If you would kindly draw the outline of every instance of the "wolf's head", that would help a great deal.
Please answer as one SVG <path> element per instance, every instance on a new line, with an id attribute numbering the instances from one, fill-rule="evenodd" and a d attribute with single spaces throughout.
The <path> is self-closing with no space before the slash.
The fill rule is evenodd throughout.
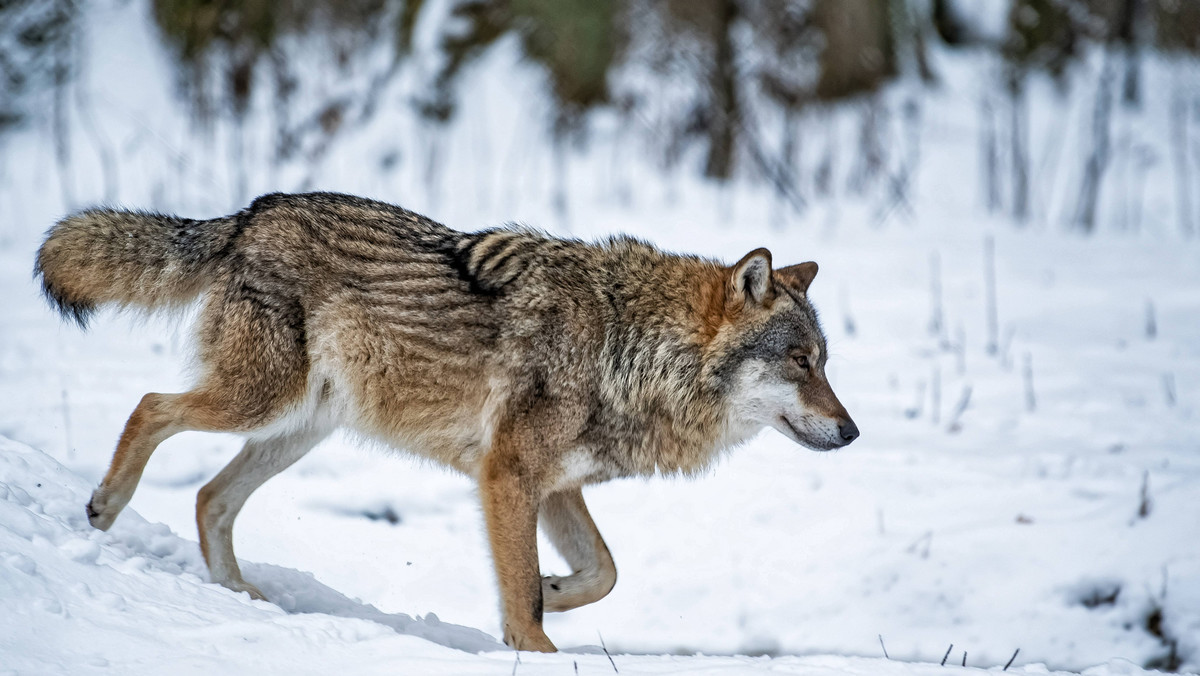
<path id="1" fill-rule="evenodd" d="M 859 436 L 858 428 L 833 392 L 824 372 L 827 359 L 826 341 L 815 311 L 807 298 L 807 291 L 818 270 L 817 263 L 808 262 L 773 270 L 769 250 L 761 248 L 749 253 L 726 271 L 722 328 L 713 345 L 721 354 L 720 379 L 727 395 L 733 423 L 758 429 L 769 425 L 794 441 L 814 450 L 830 450 L 846 446 Z"/>

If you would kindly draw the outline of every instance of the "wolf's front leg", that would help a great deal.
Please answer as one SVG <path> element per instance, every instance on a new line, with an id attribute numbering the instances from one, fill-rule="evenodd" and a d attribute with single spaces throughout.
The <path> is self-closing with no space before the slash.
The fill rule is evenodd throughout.
<path id="1" fill-rule="evenodd" d="M 489 455 L 485 458 L 480 476 L 480 493 L 501 596 L 505 644 L 518 650 L 555 653 L 556 649 L 542 629 L 543 610 L 542 584 L 537 549 L 537 523 L 540 493 L 533 469 L 526 466 L 511 439 L 497 438 Z"/>
<path id="2" fill-rule="evenodd" d="M 549 612 L 561 612 L 598 601 L 609 593 L 616 583 L 617 575 L 613 560 L 605 543 L 589 514 L 580 489 L 576 488 L 551 494 L 544 499 L 541 506 L 541 524 L 547 535 L 572 568 L 573 574 L 566 576 L 551 576 L 543 578 L 542 586 L 545 610 Z"/>

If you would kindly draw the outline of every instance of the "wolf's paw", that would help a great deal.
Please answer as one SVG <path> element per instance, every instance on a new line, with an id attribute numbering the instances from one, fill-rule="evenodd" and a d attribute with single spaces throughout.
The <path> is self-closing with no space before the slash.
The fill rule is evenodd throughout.
<path id="1" fill-rule="evenodd" d="M 86 511 L 89 522 L 93 527 L 106 532 L 112 525 L 128 501 L 128 498 L 122 499 L 118 496 L 108 492 L 102 487 L 96 489 L 86 507 Z"/>
<path id="2" fill-rule="evenodd" d="M 255 586 L 243 580 L 227 580 L 219 582 L 221 585 L 235 592 L 243 592 L 248 593 L 252 600 L 267 601 L 265 595 Z"/>
<path id="3" fill-rule="evenodd" d="M 526 631 L 519 631 L 507 623 L 505 629 L 504 642 L 513 649 L 520 651 L 540 652 L 547 653 L 557 652 L 557 649 L 540 627 L 534 627 Z"/>

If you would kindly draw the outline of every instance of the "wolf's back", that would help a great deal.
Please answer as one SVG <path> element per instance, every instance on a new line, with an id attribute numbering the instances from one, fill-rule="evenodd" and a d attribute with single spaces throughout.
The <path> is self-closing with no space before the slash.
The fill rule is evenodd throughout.
<path id="1" fill-rule="evenodd" d="M 68 216 L 52 227 L 38 253 L 34 273 L 41 277 L 44 293 L 63 315 L 85 326 L 92 312 L 101 304 L 113 303 L 126 307 L 153 308 L 182 304 L 196 297 L 211 281 L 220 262 L 240 228 L 242 214 L 211 220 L 193 220 L 147 212 L 94 208 Z"/>

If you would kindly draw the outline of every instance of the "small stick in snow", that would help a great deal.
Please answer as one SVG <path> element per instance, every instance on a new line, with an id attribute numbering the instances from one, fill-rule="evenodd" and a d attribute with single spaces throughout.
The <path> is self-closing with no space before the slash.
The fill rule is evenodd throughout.
<path id="1" fill-rule="evenodd" d="M 999 325 L 996 294 L 995 247 L 994 237 L 989 235 L 985 238 L 984 247 L 984 266 L 986 301 L 988 340 L 986 350 L 989 355 L 994 356 L 999 352 Z"/>
<path id="2" fill-rule="evenodd" d="M 1019 653 L 1019 648 L 1015 650 L 1012 656 L 1003 669 L 1003 671 L 1007 671 L 1007 670 L 1012 664 L 1016 658 Z"/>
<path id="3" fill-rule="evenodd" d="M 965 651 L 964 650 L 963 654 L 961 666 L 966 667 L 967 656 L 967 652 Z"/>
<path id="4" fill-rule="evenodd" d="M 965 375 L 966 367 L 966 350 L 965 345 L 966 341 L 964 328 L 960 324 L 956 330 L 955 350 L 957 359 L 957 372 L 959 376 Z"/>
<path id="5" fill-rule="evenodd" d="M 598 632 L 603 651 L 606 656 L 609 660 L 613 668 L 615 673 L 619 673 L 619 672 L 611 655 L 607 649 L 604 641 L 602 635 Z"/>
<path id="6" fill-rule="evenodd" d="M 1036 398 L 1034 388 L 1033 377 L 1032 358 L 1031 353 L 1027 352 L 1024 355 L 1024 367 L 1023 371 L 1025 388 L 1025 396 L 1026 410 L 1031 413 L 1036 410 Z"/>
<path id="7" fill-rule="evenodd" d="M 843 285 L 840 289 L 840 296 L 844 317 L 843 316 L 844 329 L 847 336 L 853 338 L 857 332 L 857 326 L 851 310 L 848 298 L 848 292 Z"/>
<path id="8" fill-rule="evenodd" d="M 923 559 L 927 559 L 929 556 L 933 535 L 933 531 L 929 530 L 912 543 L 906 550 L 908 553 L 919 554 Z M 923 549 L 920 548 L 924 545 Z"/>
<path id="9" fill-rule="evenodd" d="M 936 428 L 940 423 L 941 391 L 941 379 L 940 366 L 936 363 L 934 363 L 931 379 L 931 422 Z"/>
<path id="10" fill-rule="evenodd" d="M 944 316 L 942 298 L 942 291 L 940 257 L 938 251 L 933 251 L 930 257 L 931 283 L 931 316 L 928 329 L 931 336 L 936 337 L 942 337 L 944 330 Z"/>
<path id="11" fill-rule="evenodd" d="M 961 431 L 962 427 L 960 419 L 969 406 L 972 392 L 971 386 L 967 385 L 964 389 L 947 428 L 947 432 L 954 433 Z"/>
<path id="12" fill-rule="evenodd" d="M 919 381 L 917 388 L 917 394 L 915 403 L 912 407 L 905 409 L 904 414 L 907 419 L 915 419 L 922 416 L 925 397 L 925 389 L 926 385 L 924 381 Z"/>
<path id="13" fill-rule="evenodd" d="M 62 410 L 67 456 L 70 460 L 74 458 L 74 449 L 72 436 L 72 426 L 70 416 L 70 407 L 67 389 L 64 387 L 62 390 Z"/>
<path id="14" fill-rule="evenodd" d="M 1138 517 L 1143 519 L 1148 517 L 1152 510 L 1152 500 L 1149 494 L 1149 475 L 1148 470 L 1143 473 L 1143 480 L 1140 493 L 1140 502 L 1138 512 Z"/>
<path id="15" fill-rule="evenodd" d="M 1012 361 L 1010 353 L 1010 348 L 1016 332 L 1015 327 L 1010 323 L 1007 324 L 1002 338 L 1000 342 L 999 353 L 999 360 L 1002 367 L 1006 370 L 1012 369 Z"/>
<path id="16" fill-rule="evenodd" d="M 878 636 L 885 659 L 890 659 L 885 646 L 884 641 L 880 633 Z"/>
<path id="17" fill-rule="evenodd" d="M 578 669 L 578 665 L 577 661 L 573 661 L 574 672 L 576 676 L 578 676 L 579 671 Z"/>
<path id="18" fill-rule="evenodd" d="M 953 648 L 953 644 L 951 643 L 946 652 L 941 662 L 940 666 L 944 666 L 947 660 L 949 655 Z"/>

